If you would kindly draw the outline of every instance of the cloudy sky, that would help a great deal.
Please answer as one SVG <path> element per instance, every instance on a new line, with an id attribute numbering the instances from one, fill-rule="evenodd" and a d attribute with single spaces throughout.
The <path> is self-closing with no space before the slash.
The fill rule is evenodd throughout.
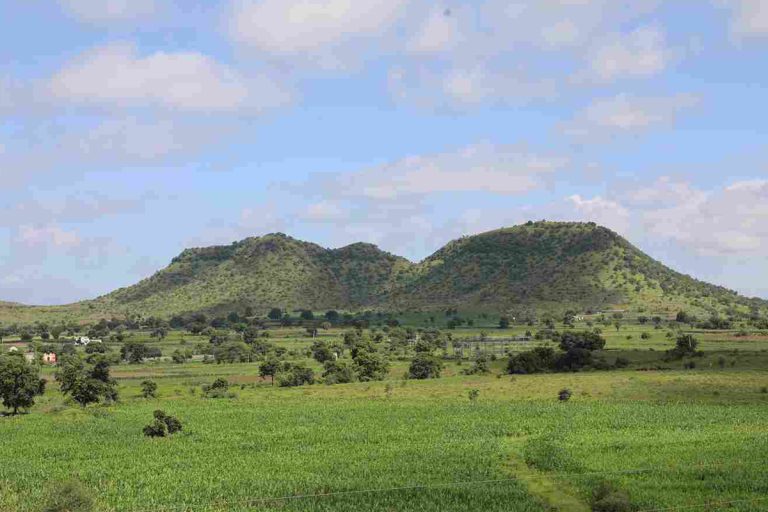
<path id="1" fill-rule="evenodd" d="M 53 304 L 93 297 L 150 275 L 186 247 L 225 243 L 278 230 L 331 248 L 362 240 L 418 261 L 454 237 L 535 219 L 596 221 L 617 231 L 656 258 L 691 275 L 768 298 L 768 0 L 447 0 L 32 0 L 0 2 L 0 300 Z"/>

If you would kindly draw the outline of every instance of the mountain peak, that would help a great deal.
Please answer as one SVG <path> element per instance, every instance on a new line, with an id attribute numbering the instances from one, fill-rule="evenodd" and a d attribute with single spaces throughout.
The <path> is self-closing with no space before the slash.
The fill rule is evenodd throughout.
<path id="1" fill-rule="evenodd" d="M 727 289 L 710 285 L 674 271 L 647 256 L 615 232 L 594 223 L 534 221 L 455 239 L 418 264 L 381 250 L 374 244 L 358 242 L 333 250 L 276 232 L 226 245 L 184 250 L 170 265 L 145 281 L 97 299 L 105 309 L 163 316 L 199 311 L 220 312 L 248 306 L 255 308 L 360 309 L 441 309 L 446 307 L 498 311 L 521 309 L 533 310 L 602 309 L 619 304 L 657 314 L 673 314 L 683 308 L 700 314 L 737 308 L 766 307 L 764 301 L 746 299 Z"/>

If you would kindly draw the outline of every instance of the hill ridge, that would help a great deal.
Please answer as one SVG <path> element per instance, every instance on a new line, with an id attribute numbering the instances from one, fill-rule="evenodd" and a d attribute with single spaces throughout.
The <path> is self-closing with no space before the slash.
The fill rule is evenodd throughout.
<path id="1" fill-rule="evenodd" d="M 498 312 L 564 311 L 569 309 L 587 311 L 619 307 L 645 314 L 673 315 L 683 309 L 699 314 L 724 314 L 768 310 L 768 300 L 743 297 L 725 287 L 709 284 L 664 266 L 612 230 L 590 222 L 569 222 L 533 221 L 454 239 L 417 263 L 386 251 L 371 243 L 357 242 L 333 249 L 278 233 L 270 233 L 226 244 L 185 249 L 166 267 L 135 284 L 68 307 L 95 315 L 134 315 L 166 317 L 197 312 L 219 313 L 248 308 L 264 311 L 276 306 L 288 310 L 439 310 L 455 308 Z"/>

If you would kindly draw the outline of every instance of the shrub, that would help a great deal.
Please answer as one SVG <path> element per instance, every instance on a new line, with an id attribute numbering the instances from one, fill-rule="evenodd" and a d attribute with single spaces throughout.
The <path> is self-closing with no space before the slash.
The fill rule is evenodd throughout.
<path id="1" fill-rule="evenodd" d="M 585 331 L 581 332 L 566 332 L 561 335 L 559 340 L 560 346 L 563 351 L 567 351 L 574 348 L 580 349 L 584 349 L 589 351 L 600 350 L 604 348 L 606 341 L 597 333 L 590 331 Z"/>
<path id="2" fill-rule="evenodd" d="M 141 393 L 143 397 L 148 399 L 157 397 L 157 390 L 158 386 L 154 381 L 148 380 L 144 380 L 141 384 Z"/>
<path id="3" fill-rule="evenodd" d="M 617 489 L 612 485 L 604 482 L 598 486 L 593 494 L 592 509 L 593 512 L 631 512 L 632 506 L 629 496 L 625 491 Z"/>
<path id="4" fill-rule="evenodd" d="M 307 384 L 314 384 L 315 379 L 313 370 L 302 364 L 291 364 L 293 365 L 288 365 L 277 375 L 278 385 L 282 387 L 290 387 L 299 386 Z"/>
<path id="5" fill-rule="evenodd" d="M 349 364 L 347 362 L 334 360 L 329 360 L 325 362 L 324 367 L 323 378 L 326 384 L 337 384 L 350 383 L 355 381 L 356 377 L 353 367 Z"/>
<path id="6" fill-rule="evenodd" d="M 408 373 L 409 378 L 414 379 L 424 379 L 439 378 L 443 367 L 442 361 L 435 356 L 425 353 L 418 353 L 413 359 L 410 365 Z"/>
<path id="7" fill-rule="evenodd" d="M 144 427 L 143 432 L 146 437 L 166 437 L 182 430 L 182 423 L 175 417 L 167 415 L 163 410 L 156 410 L 153 412 L 154 420 L 150 424 Z"/>
<path id="8" fill-rule="evenodd" d="M 624 368 L 628 367 L 630 363 L 629 359 L 622 357 L 617 357 L 617 358 L 614 365 L 616 368 Z"/>
<path id="9" fill-rule="evenodd" d="M 227 380 L 222 378 L 217 378 L 212 384 L 208 385 L 203 385 L 202 390 L 205 396 L 209 398 L 231 398 L 235 396 L 229 392 L 228 394 L 229 384 Z"/>
<path id="10" fill-rule="evenodd" d="M 572 394 L 572 393 L 569 389 L 565 388 L 561 390 L 560 390 L 558 394 L 558 399 L 563 402 L 567 401 L 571 398 Z"/>
<path id="11" fill-rule="evenodd" d="M 90 490 L 77 480 L 71 479 L 62 482 L 50 490 L 48 497 L 42 509 L 43 512 L 90 512 L 95 510 L 94 499 Z"/>
<path id="12" fill-rule="evenodd" d="M 537 347 L 530 351 L 522 352 L 510 357 L 507 368 L 508 373 L 513 374 L 524 374 L 539 373 L 551 369 L 553 366 L 556 355 L 553 349 L 546 347 Z"/>
<path id="13" fill-rule="evenodd" d="M 476 389 L 473 389 L 468 392 L 468 397 L 471 403 L 472 402 L 476 402 L 479 397 L 480 391 Z"/>
<path id="14" fill-rule="evenodd" d="M 490 370 L 489 361 L 488 357 L 483 355 L 478 355 L 470 368 L 464 369 L 463 373 L 467 375 L 480 374 L 488 373 Z"/>

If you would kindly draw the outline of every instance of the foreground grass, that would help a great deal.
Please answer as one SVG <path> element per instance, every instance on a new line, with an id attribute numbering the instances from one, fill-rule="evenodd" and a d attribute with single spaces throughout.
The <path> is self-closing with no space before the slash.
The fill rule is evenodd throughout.
<path id="1" fill-rule="evenodd" d="M 122 402 L 114 406 L 83 409 L 64 405 L 56 391 L 51 390 L 29 416 L 0 418 L 0 511 L 38 511 L 46 491 L 59 480 L 75 475 L 96 491 L 100 510 L 428 510 L 577 510 L 588 506 L 591 492 L 602 480 L 628 491 L 637 510 L 698 505 L 708 501 L 755 500 L 768 495 L 768 477 L 761 467 L 768 453 L 768 394 L 761 392 L 768 382 L 765 372 L 721 371 L 622 372 L 524 376 L 456 376 L 428 382 L 408 381 L 280 389 L 243 381 L 235 399 L 200 398 L 196 384 L 204 377 L 169 375 L 160 379 L 160 399 L 139 399 L 137 378 L 121 381 Z M 146 440 L 140 432 L 157 407 L 179 417 L 185 424 L 184 432 L 170 439 Z M 765 502 L 741 501 L 728 509 L 739 511 L 765 510 Z M 555 395 L 564 386 L 575 392 L 570 402 L 559 404 Z M 466 397 L 471 388 L 481 392 L 475 404 Z M 249 373 L 250 365 L 219 367 Z"/>

